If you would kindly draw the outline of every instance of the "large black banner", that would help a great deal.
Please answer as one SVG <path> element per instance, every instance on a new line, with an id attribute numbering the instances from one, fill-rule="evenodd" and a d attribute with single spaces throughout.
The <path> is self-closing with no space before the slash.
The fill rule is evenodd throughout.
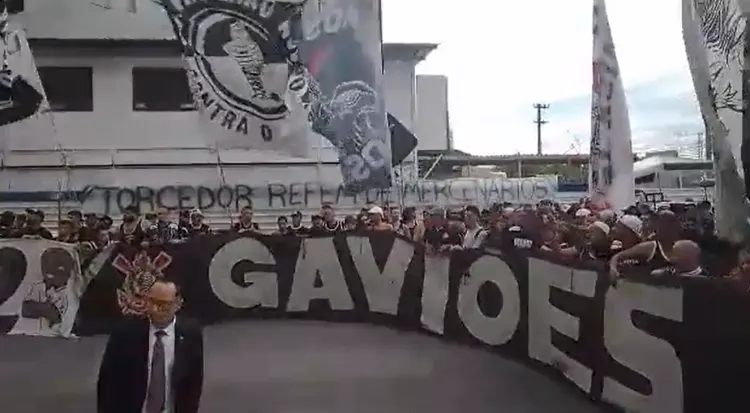
<path id="1" fill-rule="evenodd" d="M 554 376 L 564 378 L 591 398 L 629 411 L 705 413 L 750 411 L 745 389 L 750 373 L 750 300 L 727 282 L 701 278 L 655 278 L 633 275 L 612 286 L 601 263 L 584 263 L 576 268 L 515 250 L 495 254 L 478 251 L 459 251 L 448 257 L 425 256 L 419 247 L 390 233 L 364 235 L 342 235 L 305 239 L 277 236 L 230 235 L 201 237 L 184 244 L 167 246 L 165 252 L 173 257 L 165 275 L 180 284 L 185 301 L 184 312 L 210 323 L 240 317 L 303 317 L 335 321 L 375 322 L 430 332 L 450 340 L 484 346 L 506 356 L 524 360 Z M 101 267 L 82 298 L 76 331 L 81 334 L 104 332 L 120 316 L 115 294 L 124 277 L 111 262 L 116 255 L 132 256 L 134 251 L 121 250 L 111 254 L 110 261 Z"/>

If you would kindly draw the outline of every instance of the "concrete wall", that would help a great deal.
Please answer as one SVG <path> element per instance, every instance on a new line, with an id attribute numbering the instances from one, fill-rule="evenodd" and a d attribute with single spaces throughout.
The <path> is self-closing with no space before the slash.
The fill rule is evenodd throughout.
<path id="1" fill-rule="evenodd" d="M 25 0 L 25 11 L 19 18 L 28 31 L 30 38 L 55 39 L 173 39 L 172 29 L 161 7 L 151 0 Z M 131 12 L 134 3 L 136 12 Z"/>
<path id="2" fill-rule="evenodd" d="M 45 188 L 49 186 L 78 189 L 102 180 L 108 185 L 135 186 L 159 174 L 158 179 L 184 179 L 200 181 L 203 175 L 192 170 L 182 172 L 199 175 L 184 175 L 179 171 L 172 172 L 146 168 L 133 172 L 135 163 L 142 165 L 214 163 L 208 176 L 215 180 L 217 154 L 207 149 L 199 131 L 197 112 L 133 112 L 132 107 L 132 67 L 184 67 L 176 48 L 170 51 L 163 47 L 98 48 L 77 46 L 43 46 L 32 39 L 70 39 L 165 40 L 173 38 L 171 28 L 161 9 L 150 0 L 26 0 L 25 11 L 12 23 L 24 25 L 32 42 L 37 67 L 54 66 L 92 67 L 93 71 L 93 112 L 57 112 L 40 115 L 21 124 L 8 134 L 8 152 L 1 155 L 0 162 L 7 167 L 0 176 L 0 190 Z M 415 66 L 434 45 L 385 44 L 383 49 L 385 76 L 384 84 L 387 110 L 395 115 L 409 128 L 414 130 L 416 121 Z M 304 159 L 258 151 L 223 151 L 220 155 L 222 162 L 244 164 L 243 174 L 256 175 L 261 171 L 247 165 L 310 161 L 335 162 L 338 154 L 327 142 L 313 133 L 309 136 L 310 158 Z M 311 180 L 317 169 L 291 167 L 281 172 L 271 167 L 264 173 L 273 173 L 273 181 L 292 181 Z M 406 164 L 416 164 L 416 151 Z M 329 168 L 338 174 L 338 166 Z M 17 168 L 30 168 L 27 172 Z"/>
<path id="3" fill-rule="evenodd" d="M 449 147 L 448 124 L 448 80 L 446 76 L 438 75 L 421 75 L 416 77 L 416 117 L 415 132 L 420 140 L 418 150 L 447 150 Z"/>
<path id="4" fill-rule="evenodd" d="M 75 151 L 84 150 L 96 150 L 109 151 L 119 149 L 158 148 L 206 148 L 199 131 L 197 112 L 133 112 L 132 107 L 132 68 L 137 66 L 144 67 L 183 67 L 183 60 L 178 56 L 155 56 L 146 49 L 116 53 L 112 51 L 75 49 L 62 50 L 38 47 L 34 49 L 37 66 L 72 66 L 93 68 L 93 80 L 94 110 L 90 112 L 58 112 L 39 116 L 27 123 L 48 126 L 47 130 L 55 136 L 50 137 L 45 133 L 20 133 L 9 137 L 9 149 L 16 150 L 54 151 L 58 148 Z M 402 102 L 412 102 L 414 90 L 413 83 L 414 63 L 386 61 L 385 90 L 387 109 L 394 114 L 409 128 L 413 128 L 414 118 L 410 105 Z M 324 140 L 321 155 L 322 161 L 335 161 L 336 153 Z M 317 135 L 310 134 L 311 158 L 318 159 L 317 149 L 321 142 Z M 250 158 L 247 162 L 261 162 L 268 159 L 261 153 Z"/>

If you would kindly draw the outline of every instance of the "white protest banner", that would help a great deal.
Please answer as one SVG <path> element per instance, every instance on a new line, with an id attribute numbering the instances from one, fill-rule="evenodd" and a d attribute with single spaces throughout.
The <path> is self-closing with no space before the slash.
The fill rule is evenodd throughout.
<path id="1" fill-rule="evenodd" d="M 17 334 L 56 337 L 69 337 L 74 324 L 80 297 L 85 287 L 81 274 L 79 258 L 74 245 L 39 239 L 14 239 L 12 240 L 0 240 L 0 334 Z"/>
<path id="2" fill-rule="evenodd" d="M 613 208 L 620 209 L 635 204 L 635 186 L 633 176 L 633 160 L 630 125 L 626 100 L 621 76 L 606 10 L 604 0 L 594 0 L 593 13 L 593 71 L 591 117 L 590 167 L 589 172 L 589 190 L 591 194 L 603 193 Z"/>
<path id="3" fill-rule="evenodd" d="M 750 161 L 742 159 L 743 132 L 745 112 L 743 102 L 745 80 L 746 20 L 736 0 L 683 0 L 682 16 L 683 20 L 683 34 L 686 52 L 697 98 L 706 129 L 707 141 L 712 142 L 713 161 L 716 180 L 715 191 L 716 227 L 720 237 L 736 243 L 743 242 L 748 231 L 747 221 L 750 211 L 746 203 L 747 192 L 744 178 L 744 165 Z"/>

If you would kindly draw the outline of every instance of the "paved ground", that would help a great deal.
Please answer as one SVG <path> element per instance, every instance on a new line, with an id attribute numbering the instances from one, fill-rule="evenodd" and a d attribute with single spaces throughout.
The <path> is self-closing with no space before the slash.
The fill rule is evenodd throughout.
<path id="1" fill-rule="evenodd" d="M 437 338 L 367 325 L 293 321 L 246 321 L 206 328 L 206 380 L 201 412 L 214 413 L 481 413 L 587 413 L 601 411 L 569 388 L 521 365 L 481 350 L 445 343 Z M 4 413 L 85 413 L 94 411 L 94 390 L 98 365 L 106 337 L 96 337 L 73 340 L 27 337 L 0 336 L 0 404 Z"/>

